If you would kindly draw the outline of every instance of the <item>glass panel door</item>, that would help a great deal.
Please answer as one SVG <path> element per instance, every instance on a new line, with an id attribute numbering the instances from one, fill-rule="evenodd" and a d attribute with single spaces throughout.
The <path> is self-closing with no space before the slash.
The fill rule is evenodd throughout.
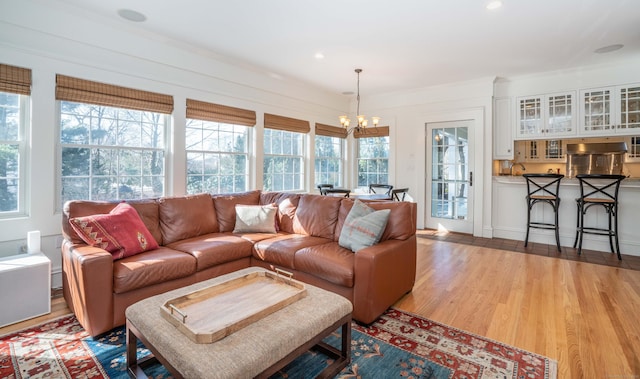
<path id="1" fill-rule="evenodd" d="M 614 129 L 611 111 L 611 104 L 612 98 L 611 93 L 611 89 L 601 89 L 599 90 L 581 91 L 583 104 L 583 120 L 582 130 L 586 132 L 600 132 Z"/>
<path id="2" fill-rule="evenodd" d="M 469 233 L 473 233 L 472 212 L 472 173 L 469 135 L 470 137 L 470 121 L 461 121 L 429 124 L 427 130 L 430 137 L 429 145 L 431 146 L 430 183 L 431 192 L 430 201 L 430 220 L 427 220 L 427 226 L 431 228 L 439 228 L 443 226 L 448 230 Z"/>
<path id="3" fill-rule="evenodd" d="M 548 116 L 548 128 L 545 132 L 552 134 L 565 133 L 569 133 L 573 131 L 573 104 L 572 102 L 573 98 L 572 94 L 561 94 L 557 95 L 548 96 L 548 106 L 547 110 Z"/>
<path id="4" fill-rule="evenodd" d="M 622 88 L 620 91 L 620 110 L 621 114 L 620 118 L 620 129 L 629 129 L 640 128 L 640 87 L 633 87 L 631 88 Z"/>

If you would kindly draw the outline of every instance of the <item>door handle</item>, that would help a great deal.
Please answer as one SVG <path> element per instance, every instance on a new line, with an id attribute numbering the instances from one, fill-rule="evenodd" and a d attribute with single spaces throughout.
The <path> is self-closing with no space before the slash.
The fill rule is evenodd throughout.
<path id="1" fill-rule="evenodd" d="M 473 172 L 470 172 L 469 186 L 473 186 Z"/>

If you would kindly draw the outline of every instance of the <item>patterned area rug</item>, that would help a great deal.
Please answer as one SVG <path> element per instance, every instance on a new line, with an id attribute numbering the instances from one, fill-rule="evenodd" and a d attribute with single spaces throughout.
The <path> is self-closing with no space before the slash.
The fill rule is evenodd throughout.
<path id="1" fill-rule="evenodd" d="M 352 347 L 352 362 L 336 378 L 453 378 L 557 378 L 557 363 L 553 360 L 478 336 L 395 309 L 390 309 L 368 328 L 353 323 Z M 125 369 L 125 331 L 123 326 L 95 339 L 88 336 L 73 316 L 66 316 L 56 320 L 0 338 L 0 378 L 128 378 Z M 274 377 L 281 378 L 302 378 L 315 377 L 328 363 L 328 359 L 320 353 L 311 350 L 297 359 Z M 145 372 L 153 379 L 171 378 L 162 365 L 155 365 Z M 338 347 L 339 341 L 339 331 L 325 340 Z M 150 352 L 142 345 L 138 345 L 139 358 L 146 356 Z"/>

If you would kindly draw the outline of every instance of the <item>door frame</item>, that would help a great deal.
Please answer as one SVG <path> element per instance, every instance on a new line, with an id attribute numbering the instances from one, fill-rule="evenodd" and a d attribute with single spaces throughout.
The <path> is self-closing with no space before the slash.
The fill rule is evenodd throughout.
<path id="1" fill-rule="evenodd" d="M 490 210 L 488 216 L 485 211 L 485 202 L 489 210 L 491 205 L 491 195 L 490 191 L 484 191 L 485 181 L 484 179 L 485 173 L 486 160 L 484 156 L 487 141 L 491 141 L 493 135 L 489 132 L 485 133 L 486 128 L 491 127 L 491 123 L 487 121 L 487 117 L 491 117 L 490 111 L 488 115 L 484 107 L 478 107 L 465 109 L 428 113 L 422 115 L 422 129 L 425 134 L 424 157 L 424 180 L 422 184 L 424 189 L 421 197 L 425 205 L 423 208 L 423 218 L 425 226 L 430 207 L 431 198 L 430 193 L 430 167 L 431 159 L 429 150 L 425 140 L 431 136 L 426 136 L 427 124 L 432 123 L 456 121 L 469 120 L 473 120 L 473 139 L 474 143 L 473 154 L 474 165 L 473 184 L 471 188 L 474 197 L 473 212 L 473 230 L 472 234 L 475 236 L 483 236 L 486 234 L 484 228 L 486 218 L 489 226 L 491 218 Z"/>
<path id="2" fill-rule="evenodd" d="M 475 219 L 474 210 L 475 196 L 473 178 L 475 167 L 475 161 L 473 158 L 475 154 L 475 122 L 472 120 L 455 120 L 457 121 L 433 122 L 425 124 L 425 142 L 427 159 L 425 167 L 425 195 L 431 200 L 432 188 L 433 184 L 431 175 L 433 172 L 433 149 L 434 145 L 432 136 L 434 127 L 440 128 L 444 126 L 446 128 L 453 128 L 466 127 L 468 132 L 467 142 L 469 155 L 466 160 L 469 164 L 468 170 L 470 174 L 470 185 L 467 191 L 469 195 L 467 201 L 468 208 L 467 210 L 468 218 L 464 220 L 451 219 L 431 216 L 433 201 L 425 201 L 425 227 L 449 230 L 462 233 L 473 234 L 473 223 Z M 433 224 L 436 222 L 437 226 Z"/>

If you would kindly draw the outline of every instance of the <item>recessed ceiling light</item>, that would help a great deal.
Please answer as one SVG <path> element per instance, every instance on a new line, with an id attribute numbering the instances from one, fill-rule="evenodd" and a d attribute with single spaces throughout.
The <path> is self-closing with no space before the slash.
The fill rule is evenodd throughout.
<path id="1" fill-rule="evenodd" d="M 486 6 L 486 9 L 490 10 L 494 10 L 500 8 L 502 5 L 502 1 L 498 0 L 495 0 L 488 2 Z"/>
<path id="2" fill-rule="evenodd" d="M 600 54 L 612 52 L 621 49 L 624 45 L 622 44 L 614 44 L 606 46 L 594 50 L 594 53 L 596 53 Z"/>
<path id="3" fill-rule="evenodd" d="M 147 19 L 145 15 L 139 12 L 129 9 L 121 9 L 117 11 L 117 12 L 119 16 L 127 20 L 135 22 L 143 22 Z"/>
<path id="4" fill-rule="evenodd" d="M 319 52 L 315 53 L 314 57 L 319 60 L 324 59 L 325 57 L 323 53 L 322 52 Z"/>

